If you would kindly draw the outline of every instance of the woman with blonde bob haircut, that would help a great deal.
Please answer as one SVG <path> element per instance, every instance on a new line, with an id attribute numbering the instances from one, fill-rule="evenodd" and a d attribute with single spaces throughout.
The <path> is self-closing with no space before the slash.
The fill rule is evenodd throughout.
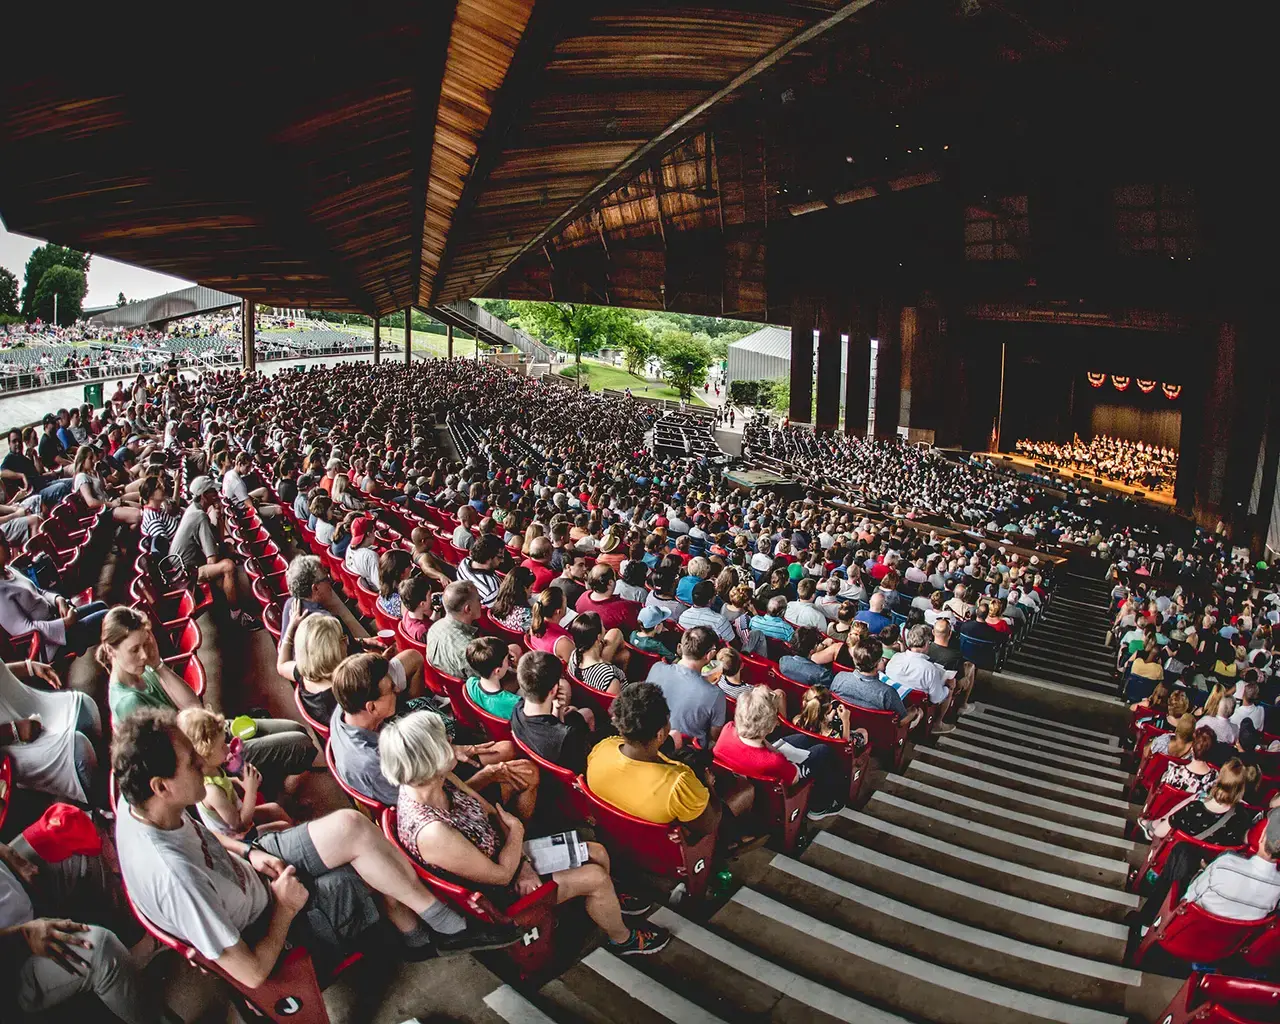
<path id="1" fill-rule="evenodd" d="M 1176 830 L 1191 838 L 1221 846 L 1235 846 L 1241 844 L 1252 820 L 1252 813 L 1240 805 L 1248 780 L 1248 770 L 1240 759 L 1232 758 L 1219 770 L 1216 780 L 1202 798 L 1191 795 L 1166 816 L 1150 823 L 1149 832 L 1151 836 L 1161 838 Z"/>
<path id="2" fill-rule="evenodd" d="M 277 671 L 280 676 L 291 681 L 298 689 L 301 704 L 315 721 L 328 723 L 336 703 L 332 690 L 332 674 L 347 655 L 347 643 L 342 621 L 330 615 L 319 615 L 304 611 L 291 617 L 288 628 L 281 637 L 277 661 Z"/>
<path id="3" fill-rule="evenodd" d="M 523 852 L 524 824 L 500 804 L 492 805 L 455 776 L 456 759 L 439 716 L 426 712 L 416 712 L 388 722 L 380 731 L 378 744 L 381 770 L 386 779 L 400 788 L 397 806 L 397 837 L 400 844 L 418 863 L 490 890 L 503 890 L 508 897 L 532 894 L 543 882 Z M 589 863 L 552 874 L 560 903 L 583 896 L 587 913 L 608 935 L 610 950 L 623 955 L 655 952 L 670 939 L 661 929 L 627 926 L 609 874 L 609 857 L 603 846 L 588 842 Z M 648 906 L 634 908 L 636 913 L 648 912 Z"/>
<path id="4" fill-rule="evenodd" d="M 808 817 L 815 821 L 838 813 L 848 792 L 848 780 L 842 772 L 834 746 L 819 738 L 795 733 L 785 734 L 771 742 L 770 738 L 782 725 L 778 710 L 786 706 L 783 693 L 758 684 L 737 698 L 733 722 L 726 725 L 717 739 L 714 751 L 716 761 L 751 778 L 769 779 L 789 785 L 811 777 L 814 782 Z"/>

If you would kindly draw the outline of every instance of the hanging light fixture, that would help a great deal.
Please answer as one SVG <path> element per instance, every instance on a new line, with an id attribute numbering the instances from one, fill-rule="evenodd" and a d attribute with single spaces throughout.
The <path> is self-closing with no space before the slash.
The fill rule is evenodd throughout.
<path id="1" fill-rule="evenodd" d="M 1176 400 L 1179 396 L 1182 389 L 1181 385 L 1167 383 L 1163 383 L 1161 386 L 1162 391 L 1169 400 Z"/>
<path id="2" fill-rule="evenodd" d="M 1157 382 L 1153 380 L 1146 380 L 1139 378 L 1135 379 L 1135 381 L 1140 391 L 1144 393 L 1150 393 L 1156 386 Z"/>
<path id="3" fill-rule="evenodd" d="M 1087 372 L 1086 376 L 1091 386 L 1095 388 L 1101 388 L 1106 380 L 1106 375 L 1103 373 Z"/>
<path id="4" fill-rule="evenodd" d="M 1111 378 L 1112 383 L 1116 390 L 1122 392 L 1126 390 L 1130 384 L 1131 378 L 1127 376 L 1122 376 L 1112 375 Z"/>

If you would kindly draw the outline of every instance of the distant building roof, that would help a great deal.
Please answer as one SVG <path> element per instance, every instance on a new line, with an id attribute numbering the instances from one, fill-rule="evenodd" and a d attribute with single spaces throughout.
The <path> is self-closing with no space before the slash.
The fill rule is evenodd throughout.
<path id="1" fill-rule="evenodd" d="M 789 359 L 791 354 L 791 330 L 785 327 L 766 326 L 762 329 L 732 343 L 728 348 L 761 353 Z"/>

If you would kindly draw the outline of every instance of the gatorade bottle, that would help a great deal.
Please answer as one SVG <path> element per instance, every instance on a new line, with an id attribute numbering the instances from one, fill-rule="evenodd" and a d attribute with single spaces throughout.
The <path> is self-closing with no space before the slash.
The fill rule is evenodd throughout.
<path id="1" fill-rule="evenodd" d="M 717 899 L 727 896 L 733 881 L 733 873 L 726 868 L 715 873 L 708 885 L 708 894 L 710 898 Z"/>

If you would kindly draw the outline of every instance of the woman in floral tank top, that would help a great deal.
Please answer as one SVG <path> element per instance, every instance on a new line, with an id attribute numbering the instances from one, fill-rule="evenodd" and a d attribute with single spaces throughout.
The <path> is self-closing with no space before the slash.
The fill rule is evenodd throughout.
<path id="1" fill-rule="evenodd" d="M 439 717 L 429 712 L 416 712 L 386 723 L 378 735 L 382 774 L 400 789 L 397 807 L 397 840 L 411 857 L 426 867 L 485 888 L 507 888 L 512 900 L 534 892 L 543 882 L 523 853 L 524 824 L 500 805 L 493 806 L 454 777 L 456 759 Z M 553 874 L 559 903 L 583 896 L 589 916 L 609 935 L 609 949 L 621 955 L 647 954 L 662 948 L 671 938 L 665 930 L 648 926 L 628 928 L 608 870 L 608 855 L 600 844 L 588 843 L 589 863 Z M 635 913 L 647 912 L 649 907 L 636 908 Z"/>

